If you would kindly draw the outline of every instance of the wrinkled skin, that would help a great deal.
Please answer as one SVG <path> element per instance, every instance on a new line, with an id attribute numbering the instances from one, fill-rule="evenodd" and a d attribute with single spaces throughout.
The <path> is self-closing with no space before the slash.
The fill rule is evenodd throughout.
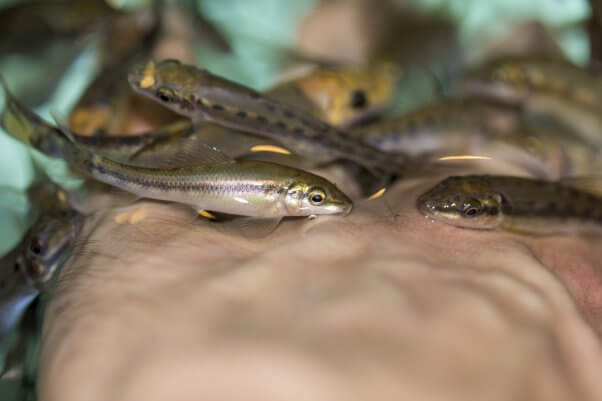
<path id="1" fill-rule="evenodd" d="M 351 216 L 285 220 L 271 235 L 252 239 L 252 230 L 241 236 L 224 225 L 191 219 L 187 209 L 148 201 L 95 215 L 89 224 L 98 223 L 89 245 L 66 265 L 48 307 L 43 335 L 39 388 L 44 400 L 76 401 L 115 400 L 368 400 L 602 400 L 600 336 L 602 332 L 601 283 L 602 238 L 551 237 L 538 238 L 498 231 L 485 232 L 460 229 L 428 220 L 415 209 L 416 197 L 441 179 L 443 177 L 402 181 L 378 200 L 357 202 Z"/>

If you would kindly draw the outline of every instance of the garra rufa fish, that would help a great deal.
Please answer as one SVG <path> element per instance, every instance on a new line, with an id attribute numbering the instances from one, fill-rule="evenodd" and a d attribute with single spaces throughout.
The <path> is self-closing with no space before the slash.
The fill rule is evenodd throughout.
<path id="1" fill-rule="evenodd" d="M 456 152 L 469 152 L 471 147 L 508 135 L 519 127 L 521 123 L 521 117 L 516 109 L 486 102 L 478 98 L 457 98 L 432 103 L 410 112 L 399 116 L 368 124 L 350 130 L 350 134 L 384 151 L 391 152 L 401 151 L 413 156 L 440 155 Z"/>
<path id="2" fill-rule="evenodd" d="M 336 127 L 347 128 L 379 114 L 393 102 L 402 74 L 401 68 L 391 63 L 380 63 L 368 66 L 320 67 L 301 77 L 280 83 L 267 91 L 266 94 L 280 101 L 288 103 L 306 111 L 314 117 Z"/>
<path id="3" fill-rule="evenodd" d="M 214 148 L 208 146 L 180 147 L 181 151 L 170 159 L 158 160 L 153 168 L 132 166 L 110 160 L 78 146 L 70 137 L 68 131 L 62 123 L 60 128 L 66 136 L 63 157 L 73 167 L 100 181 L 142 197 L 179 203 L 192 206 L 196 210 L 207 210 L 236 215 L 273 218 L 288 216 L 304 216 L 328 214 L 349 214 L 353 202 L 333 184 L 321 177 L 301 170 L 268 162 L 252 161 L 235 161 Z"/>
<path id="4" fill-rule="evenodd" d="M 135 63 L 148 57 L 157 42 L 161 28 L 161 20 L 162 2 L 157 2 L 151 7 L 114 17 L 107 22 L 100 39 L 99 53 L 100 65 L 100 70 L 84 92 L 70 113 L 69 120 L 70 127 L 73 131 L 86 135 L 102 134 L 121 130 L 130 108 L 132 92 L 125 78 L 128 72 Z"/>
<path id="5" fill-rule="evenodd" d="M 138 92 L 145 95 L 177 113 L 190 118 L 196 122 L 208 122 L 272 139 L 299 155 L 315 161 L 324 163 L 340 159 L 351 160 L 374 172 L 399 173 L 403 170 L 408 158 L 400 154 L 387 154 L 352 138 L 348 134 L 297 110 L 292 106 L 261 94 L 249 88 L 192 66 L 183 64 L 176 60 L 166 60 L 156 63 L 150 62 L 145 66 L 139 66 L 132 71 L 128 78 L 131 86 Z"/>
<path id="6" fill-rule="evenodd" d="M 0 259 L 0 342 L 2 342 L 15 326 L 28 306 L 48 284 L 57 268 L 68 258 L 83 226 L 84 216 L 69 208 L 55 208 L 50 206 L 56 203 L 51 199 L 39 199 L 34 202 L 42 206 L 41 212 L 36 221 L 26 233 L 19 244 Z M 45 205 L 41 205 L 44 201 L 49 202 Z"/>
<path id="7" fill-rule="evenodd" d="M 591 169 L 584 168 L 587 162 L 593 161 L 598 152 L 579 139 L 567 135 L 565 131 L 549 127 L 545 129 L 536 129 L 525 121 L 520 109 L 503 104 L 490 103 L 480 98 L 471 97 L 445 100 L 428 105 L 403 115 L 352 129 L 350 133 L 375 147 L 387 152 L 401 151 L 415 158 L 431 159 L 435 158 L 459 156 L 480 156 L 494 159 L 518 166 L 537 177 L 547 179 L 576 174 L 592 174 L 597 163 L 591 163 Z"/>
<path id="8" fill-rule="evenodd" d="M 348 128 L 373 117 L 384 111 L 392 103 L 402 70 L 390 64 L 383 63 L 368 67 L 324 67 L 318 68 L 300 77 L 283 82 L 269 89 L 265 93 L 272 98 L 289 104 L 309 114 L 313 117 L 337 127 Z M 245 156 L 258 147 L 280 149 L 278 142 L 255 135 L 250 135 L 214 124 L 203 124 L 193 135 L 203 142 L 216 147 L 232 157 Z M 153 146 L 153 150 L 158 157 L 165 147 L 171 146 L 168 140 Z M 261 145 L 272 145 L 267 147 Z"/>
<path id="9" fill-rule="evenodd" d="M 569 234 L 602 234 L 602 198 L 591 190 L 600 183 L 594 178 L 577 178 L 561 182 L 555 182 L 509 176 L 469 175 L 449 177 L 419 197 L 417 203 L 418 210 L 428 218 L 463 228 L 486 230 L 503 229 L 511 231 L 540 235 Z"/>
<path id="10" fill-rule="evenodd" d="M 486 97 L 517 105 L 523 108 L 529 116 L 543 116 L 554 119 L 594 146 L 602 146 L 602 75 L 591 69 L 581 68 L 565 61 L 559 60 L 510 58 L 491 61 L 466 73 L 459 83 L 459 93 Z"/>

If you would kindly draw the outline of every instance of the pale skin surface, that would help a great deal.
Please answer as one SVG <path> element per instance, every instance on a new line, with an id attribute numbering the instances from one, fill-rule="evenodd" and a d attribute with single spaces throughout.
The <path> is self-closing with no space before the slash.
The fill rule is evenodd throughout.
<path id="1" fill-rule="evenodd" d="M 358 202 L 350 216 L 287 220 L 266 238 L 251 240 L 204 221 L 193 222 L 188 209 L 147 201 L 97 215 L 97 225 L 87 252 L 75 258 L 62 270 L 59 287 L 50 301 L 43 336 L 39 383 L 42 401 L 207 400 L 598 400 L 602 398 L 600 334 L 602 330 L 601 239 L 556 237 L 536 238 L 507 233 L 464 230 L 425 219 L 415 208 L 416 197 L 442 177 L 401 182 L 378 200 Z"/>

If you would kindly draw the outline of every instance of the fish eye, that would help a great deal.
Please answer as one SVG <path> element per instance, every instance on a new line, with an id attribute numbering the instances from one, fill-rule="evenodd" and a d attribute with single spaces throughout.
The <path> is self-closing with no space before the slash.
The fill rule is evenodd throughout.
<path id="1" fill-rule="evenodd" d="M 325 200 L 326 199 L 326 195 L 325 191 L 320 188 L 315 188 L 310 192 L 309 197 L 309 199 L 312 204 L 316 206 L 318 206 L 322 204 Z"/>
<path id="2" fill-rule="evenodd" d="M 165 88 L 159 88 L 157 91 L 157 95 L 160 100 L 164 102 L 168 102 L 172 101 L 174 97 L 174 93 L 171 89 Z"/>
<path id="3" fill-rule="evenodd" d="M 30 253 L 34 255 L 34 256 L 38 256 L 42 254 L 43 249 L 43 245 L 41 241 L 39 239 L 35 238 L 30 242 L 29 249 Z"/>
<path id="4" fill-rule="evenodd" d="M 362 90 L 354 90 L 351 95 L 351 99 L 350 103 L 352 108 L 356 109 L 360 109 L 366 107 L 368 103 L 368 101 L 365 92 Z"/>
<path id="5" fill-rule="evenodd" d="M 470 199 L 464 202 L 463 211 L 463 216 L 469 218 L 471 218 L 479 216 L 482 212 L 482 207 L 481 202 L 475 199 Z"/>

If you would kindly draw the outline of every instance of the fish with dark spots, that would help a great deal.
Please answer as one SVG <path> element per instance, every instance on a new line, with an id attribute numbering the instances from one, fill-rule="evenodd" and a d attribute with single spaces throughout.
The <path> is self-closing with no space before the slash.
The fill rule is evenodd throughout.
<path id="1" fill-rule="evenodd" d="M 554 182 L 506 176 L 469 175 L 449 177 L 419 197 L 417 201 L 417 207 L 426 217 L 452 225 L 464 228 L 488 230 L 501 229 L 538 235 L 571 234 L 602 234 L 602 225 L 597 216 L 602 215 L 602 197 L 588 192 L 592 186 L 582 180 L 567 180 L 563 182 Z M 597 188 L 599 178 L 590 178 Z"/>
<path id="2" fill-rule="evenodd" d="M 138 66 L 129 74 L 129 82 L 134 90 L 162 104 L 171 110 L 198 122 L 208 122 L 271 139 L 301 156 L 318 163 L 325 163 L 340 159 L 352 160 L 373 172 L 402 172 L 409 158 L 400 153 L 388 154 L 358 140 L 341 135 L 341 131 L 301 111 L 295 111 L 288 104 L 278 101 L 267 95 L 259 95 L 251 89 L 190 65 L 183 64 L 176 60 L 164 60 L 156 63 L 152 61 L 145 66 Z M 287 124 L 283 127 L 275 124 L 285 112 L 291 113 Z M 256 117 L 252 120 L 242 121 L 236 116 L 240 110 Z M 192 111 L 189 107 L 189 98 L 194 97 L 203 101 L 195 103 Z M 303 128 L 303 136 L 293 134 L 295 128 Z M 342 152 L 342 143 L 348 144 L 350 152 Z M 217 104 L 223 106 L 224 110 L 210 107 Z"/>

